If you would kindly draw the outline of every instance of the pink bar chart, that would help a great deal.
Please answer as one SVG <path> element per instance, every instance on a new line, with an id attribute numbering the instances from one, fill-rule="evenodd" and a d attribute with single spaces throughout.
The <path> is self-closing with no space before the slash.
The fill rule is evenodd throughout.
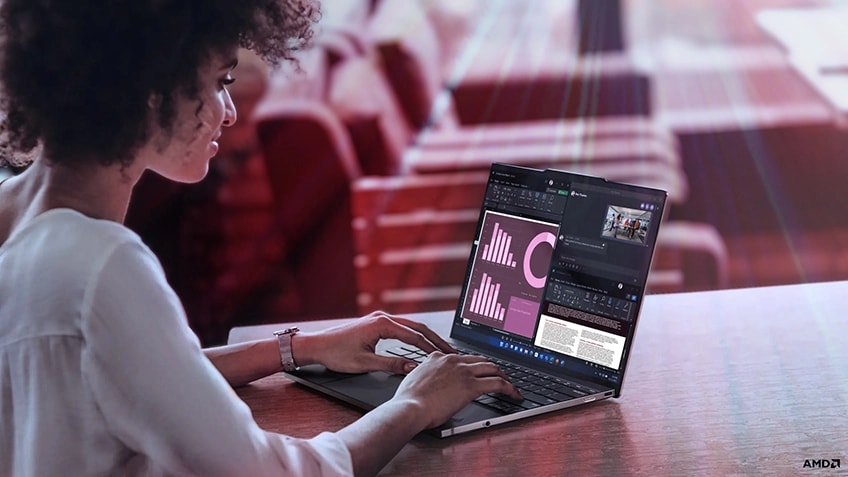
<path id="1" fill-rule="evenodd" d="M 488 274 L 483 273 L 480 287 L 474 289 L 469 309 L 470 312 L 487 317 L 494 320 L 502 322 L 504 320 L 505 308 L 498 301 L 501 285 L 500 283 L 494 283 Z"/>
<path id="2" fill-rule="evenodd" d="M 512 236 L 506 233 L 501 227 L 500 223 L 495 222 L 490 243 L 485 245 L 483 249 L 482 260 L 503 265 L 512 268 L 516 267 L 516 262 L 513 258 L 513 254 L 511 250 L 512 240 Z"/>

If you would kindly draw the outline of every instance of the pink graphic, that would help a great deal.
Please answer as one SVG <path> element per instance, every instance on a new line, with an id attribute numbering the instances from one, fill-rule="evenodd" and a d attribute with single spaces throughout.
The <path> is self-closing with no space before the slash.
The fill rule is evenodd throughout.
<path id="1" fill-rule="evenodd" d="M 463 318 L 528 337 L 532 336 L 554 247 L 558 225 L 522 217 L 518 217 L 490 211 L 484 217 L 478 238 L 480 246 L 477 250 L 473 267 L 468 282 L 462 310 Z"/>
<path id="2" fill-rule="evenodd" d="M 544 287 L 546 278 L 546 274 L 540 277 L 535 276 L 531 269 L 531 259 L 536 248 L 538 246 L 543 243 L 548 243 L 553 247 L 555 244 L 555 235 L 549 232 L 541 232 L 531 240 L 524 255 L 523 266 L 524 275 L 529 285 L 535 288 L 540 289 Z"/>
<path id="3" fill-rule="evenodd" d="M 505 310 L 501 304 L 497 302 L 499 296 L 501 284 L 497 283 L 492 283 L 491 277 L 487 274 L 483 273 L 480 287 L 474 289 L 470 306 L 469 311 L 499 321 L 503 321 Z"/>
<path id="4" fill-rule="evenodd" d="M 517 264 L 513 259 L 513 254 L 510 248 L 513 238 L 502 229 L 500 223 L 495 222 L 492 236 L 489 244 L 485 245 L 483 251 L 482 260 L 499 264 L 514 268 Z"/>
<path id="5" fill-rule="evenodd" d="M 503 328 L 504 330 L 524 336 L 528 337 L 532 337 L 535 328 L 538 311 L 540 305 L 538 301 L 533 301 L 524 299 L 517 297 L 511 297 L 509 302 L 508 311 Z"/>

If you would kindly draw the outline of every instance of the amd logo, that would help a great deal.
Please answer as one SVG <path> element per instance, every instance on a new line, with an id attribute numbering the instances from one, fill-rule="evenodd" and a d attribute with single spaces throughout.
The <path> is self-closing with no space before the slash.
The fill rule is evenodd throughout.
<path id="1" fill-rule="evenodd" d="M 840 459 L 806 459 L 803 464 L 803 468 L 840 468 Z"/>

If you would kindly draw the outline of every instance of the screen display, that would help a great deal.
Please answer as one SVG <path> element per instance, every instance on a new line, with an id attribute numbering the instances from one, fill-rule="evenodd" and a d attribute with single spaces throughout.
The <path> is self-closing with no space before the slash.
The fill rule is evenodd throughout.
<path id="1" fill-rule="evenodd" d="M 547 368 L 577 373 L 591 380 L 617 387 L 626 363 L 629 342 L 633 335 L 666 195 L 663 191 L 609 182 L 602 179 L 552 170 L 545 171 L 495 164 L 492 168 L 482 211 L 452 335 Z"/>

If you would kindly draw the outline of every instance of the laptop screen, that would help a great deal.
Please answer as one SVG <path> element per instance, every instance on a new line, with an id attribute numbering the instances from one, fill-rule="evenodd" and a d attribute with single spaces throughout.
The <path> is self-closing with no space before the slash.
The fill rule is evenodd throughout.
<path id="1" fill-rule="evenodd" d="M 453 337 L 468 341 L 555 374 L 576 375 L 619 390 L 642 299 L 666 196 L 664 191 L 610 182 L 603 179 L 552 170 L 544 171 L 494 163 L 491 171 L 465 281 L 452 332 Z"/>

